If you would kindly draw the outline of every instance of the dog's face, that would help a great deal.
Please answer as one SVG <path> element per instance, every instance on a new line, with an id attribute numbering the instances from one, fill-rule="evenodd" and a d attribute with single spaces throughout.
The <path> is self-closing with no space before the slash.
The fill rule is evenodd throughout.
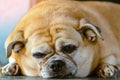
<path id="1" fill-rule="evenodd" d="M 47 36 L 43 34 L 41 36 L 39 31 L 34 33 L 29 39 L 29 41 L 26 45 L 32 47 L 27 47 L 27 50 L 29 50 L 25 53 L 29 53 L 28 55 L 29 57 L 31 53 L 31 59 L 36 60 L 34 61 L 37 65 L 35 66 L 34 64 L 34 68 L 37 68 L 39 76 L 41 76 L 45 78 L 54 77 L 61 77 L 72 74 L 75 74 L 77 70 L 77 65 L 75 61 L 74 62 L 74 57 L 79 51 L 79 46 L 82 45 L 83 42 L 82 41 L 80 38 L 79 33 L 76 32 L 73 27 L 69 28 L 64 26 L 64 27 L 60 25 L 56 25 L 56 28 L 54 25 L 54 28 L 51 28 L 51 33 L 50 35 L 48 30 L 48 34 L 46 31 Z M 77 36 L 73 36 L 74 33 Z"/>
<path id="2" fill-rule="evenodd" d="M 41 76 L 45 78 L 58 77 L 62 77 L 70 75 L 74 75 L 79 76 L 79 75 L 84 76 L 88 75 L 90 71 L 92 71 L 96 66 L 98 62 L 96 61 L 98 60 L 97 55 L 98 48 L 97 41 L 97 36 L 102 38 L 101 34 L 100 36 L 100 31 L 94 26 L 91 24 L 87 24 L 80 29 L 82 30 L 78 30 L 73 27 L 65 25 L 54 25 L 54 27 L 51 27 L 47 29 L 44 30 L 46 31 L 41 30 L 37 30 L 30 35 L 26 42 L 22 41 L 23 39 L 23 33 L 22 31 L 18 31 L 16 35 L 19 40 L 11 42 L 11 43 L 8 47 L 8 55 L 11 62 L 13 58 L 17 64 L 20 66 L 21 71 L 23 75 L 34 76 Z M 83 19 L 80 22 L 82 26 L 82 22 L 86 21 L 87 20 Z M 11 51 L 11 47 L 13 48 L 12 53 Z M 87 68 L 87 72 L 86 70 Z"/>
<path id="3" fill-rule="evenodd" d="M 7 49 L 7 57 L 9 57 L 9 61 L 12 62 L 13 60 L 18 64 L 23 75 L 32 76 L 41 76 L 44 78 L 58 77 L 62 77 L 70 75 L 80 76 L 83 77 L 87 75 L 95 68 L 98 63 L 98 47 L 99 49 L 98 42 L 98 37 L 102 39 L 101 33 L 99 29 L 90 23 L 85 19 L 84 18 L 80 18 L 79 20 L 74 18 L 70 15 L 65 17 L 65 15 L 61 15 L 61 13 L 60 12 L 60 16 L 55 16 L 51 18 L 52 17 L 46 19 L 46 17 L 37 14 L 39 12 L 34 12 L 36 13 L 37 17 L 33 15 L 30 12 L 30 17 L 26 19 L 21 23 L 23 24 L 19 24 L 19 29 L 22 25 L 23 28 L 16 30 L 14 34 L 12 34 L 12 39 L 8 42 L 6 47 Z M 67 13 L 64 14 L 68 15 Z"/>

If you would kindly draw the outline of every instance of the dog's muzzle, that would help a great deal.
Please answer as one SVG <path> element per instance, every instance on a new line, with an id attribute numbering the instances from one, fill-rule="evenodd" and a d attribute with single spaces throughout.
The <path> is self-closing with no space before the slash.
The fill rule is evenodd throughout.
<path id="1" fill-rule="evenodd" d="M 75 74 L 77 70 L 77 66 L 70 60 L 69 59 L 58 55 L 55 55 L 53 56 L 49 59 L 47 61 L 42 67 L 41 72 L 41 76 L 44 78 L 62 78 L 70 75 L 74 75 Z"/>

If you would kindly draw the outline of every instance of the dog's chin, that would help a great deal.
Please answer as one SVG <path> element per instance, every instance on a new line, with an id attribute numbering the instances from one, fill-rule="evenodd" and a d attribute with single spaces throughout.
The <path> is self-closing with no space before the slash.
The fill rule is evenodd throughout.
<path id="1" fill-rule="evenodd" d="M 67 74 L 61 73 L 49 73 L 51 74 L 47 74 L 41 77 L 46 78 L 50 78 L 48 79 L 52 78 L 56 78 L 59 79 L 66 78 L 73 75 L 70 74 L 72 73 Z"/>
<path id="2" fill-rule="evenodd" d="M 65 78 L 71 76 L 72 76 L 72 74 L 68 72 L 57 72 L 47 71 L 43 71 L 45 72 L 41 72 L 41 76 L 44 78 Z"/>

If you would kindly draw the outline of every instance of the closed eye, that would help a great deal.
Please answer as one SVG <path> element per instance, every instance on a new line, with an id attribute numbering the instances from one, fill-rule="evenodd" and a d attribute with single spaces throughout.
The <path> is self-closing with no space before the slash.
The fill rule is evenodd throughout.
<path id="1" fill-rule="evenodd" d="M 38 58 L 42 58 L 46 56 L 47 54 L 42 53 L 38 52 L 34 53 L 33 52 L 33 57 Z"/>
<path id="2" fill-rule="evenodd" d="M 64 53 L 68 53 L 69 54 L 74 52 L 77 48 L 75 45 L 69 44 L 70 45 L 66 45 L 62 46 L 61 51 Z"/>

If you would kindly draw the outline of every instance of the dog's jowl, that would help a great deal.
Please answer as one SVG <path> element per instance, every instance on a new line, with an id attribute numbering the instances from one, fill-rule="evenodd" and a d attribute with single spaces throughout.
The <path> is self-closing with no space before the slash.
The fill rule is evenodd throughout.
<path id="1" fill-rule="evenodd" d="M 119 65 L 120 63 L 120 9 L 120 5 L 107 2 L 95 2 L 89 1 L 85 2 L 81 2 L 70 0 L 46 0 L 39 3 L 32 8 L 22 17 L 20 21 L 11 33 L 7 39 L 5 43 L 6 53 L 8 60 L 9 58 L 9 63 L 5 66 L 0 69 L 1 73 L 1 75 L 10 76 L 14 75 L 12 76 L 18 75 L 19 71 L 22 75 L 27 76 L 39 76 L 45 78 L 63 78 L 67 76 L 84 77 L 86 77 L 90 75 L 94 72 L 98 77 L 107 78 L 113 77 L 116 72 L 120 69 Z"/>

